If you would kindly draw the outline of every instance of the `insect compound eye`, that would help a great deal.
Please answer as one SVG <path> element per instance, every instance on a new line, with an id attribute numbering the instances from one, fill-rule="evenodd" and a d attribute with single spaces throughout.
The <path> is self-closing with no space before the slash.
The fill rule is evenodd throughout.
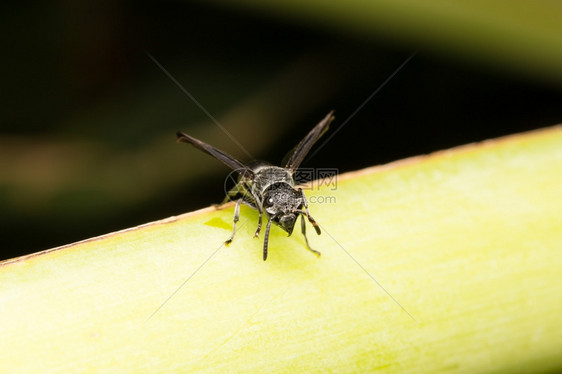
<path id="1" fill-rule="evenodd" d="M 271 197 L 267 197 L 269 198 L 266 198 L 264 203 L 266 207 L 271 207 L 273 204 L 273 198 Z"/>

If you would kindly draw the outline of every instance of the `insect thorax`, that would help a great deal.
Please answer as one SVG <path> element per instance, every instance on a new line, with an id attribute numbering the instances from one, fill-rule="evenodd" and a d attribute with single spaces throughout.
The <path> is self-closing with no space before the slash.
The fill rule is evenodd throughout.
<path id="1" fill-rule="evenodd" d="M 252 182 L 252 192 L 256 195 L 261 196 L 267 188 L 274 184 L 285 183 L 294 188 L 294 183 L 291 172 L 288 170 L 280 167 L 268 165 L 262 165 L 254 168 L 255 175 Z"/>

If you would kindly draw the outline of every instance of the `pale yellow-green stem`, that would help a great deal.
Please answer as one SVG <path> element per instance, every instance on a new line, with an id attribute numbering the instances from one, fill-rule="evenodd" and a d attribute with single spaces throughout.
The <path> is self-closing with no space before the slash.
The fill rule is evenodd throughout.
<path id="1" fill-rule="evenodd" d="M 186 372 L 419 372 L 541 372 L 562 369 L 562 127 L 556 127 L 467 146 L 342 175 L 337 182 L 307 191 L 311 213 L 324 229 L 320 237 L 308 226 L 310 245 L 322 252 L 320 259 L 306 250 L 299 229 L 289 238 L 277 227 L 272 228 L 268 261 L 261 261 L 262 241 L 252 238 L 257 222 L 256 211 L 242 207 L 240 228 L 231 246 L 221 244 L 230 235 L 233 206 L 220 210 L 211 208 L 0 263 L 0 372 L 48 373 L 105 372 L 155 373 Z"/>

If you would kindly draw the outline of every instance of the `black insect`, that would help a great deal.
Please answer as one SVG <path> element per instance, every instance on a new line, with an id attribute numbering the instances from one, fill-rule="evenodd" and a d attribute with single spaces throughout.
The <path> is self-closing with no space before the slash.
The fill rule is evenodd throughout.
<path id="1" fill-rule="evenodd" d="M 311 248 L 306 237 L 305 215 L 320 236 L 321 231 L 315 220 L 310 216 L 305 195 L 301 188 L 295 188 L 293 175 L 317 140 L 327 131 L 330 123 L 334 119 L 332 110 L 306 136 L 287 156 L 283 167 L 274 166 L 264 163 L 252 168 L 242 163 L 226 153 L 212 146 L 181 132 L 177 133 L 178 141 L 192 144 L 192 145 L 222 162 L 239 174 L 238 182 L 234 188 L 229 191 L 225 200 L 236 200 L 233 230 L 232 234 L 225 244 L 230 244 L 235 236 L 236 224 L 239 219 L 240 206 L 241 202 L 255 209 L 259 212 L 258 226 L 254 237 L 258 237 L 261 230 L 263 211 L 268 215 L 263 248 L 263 260 L 267 260 L 269 234 L 272 221 L 291 236 L 296 221 L 299 215 L 301 216 L 301 228 L 308 249 L 319 257 L 321 253 Z"/>

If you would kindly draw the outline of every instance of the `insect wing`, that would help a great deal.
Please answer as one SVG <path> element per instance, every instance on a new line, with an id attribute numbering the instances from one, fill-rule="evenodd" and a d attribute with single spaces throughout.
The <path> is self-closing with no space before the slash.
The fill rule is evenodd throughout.
<path id="1" fill-rule="evenodd" d="M 208 154 L 212 156 L 240 174 L 241 175 L 248 178 L 253 178 L 254 172 L 247 166 L 228 154 L 208 144 L 186 134 L 181 132 L 177 132 L 178 141 L 191 144 L 195 147 Z"/>
<path id="2" fill-rule="evenodd" d="M 331 122 L 334 119 L 332 110 L 306 135 L 306 137 L 300 141 L 297 145 L 286 157 L 286 161 L 284 161 L 284 167 L 294 171 L 298 168 L 312 147 L 316 142 L 328 129 Z"/>

